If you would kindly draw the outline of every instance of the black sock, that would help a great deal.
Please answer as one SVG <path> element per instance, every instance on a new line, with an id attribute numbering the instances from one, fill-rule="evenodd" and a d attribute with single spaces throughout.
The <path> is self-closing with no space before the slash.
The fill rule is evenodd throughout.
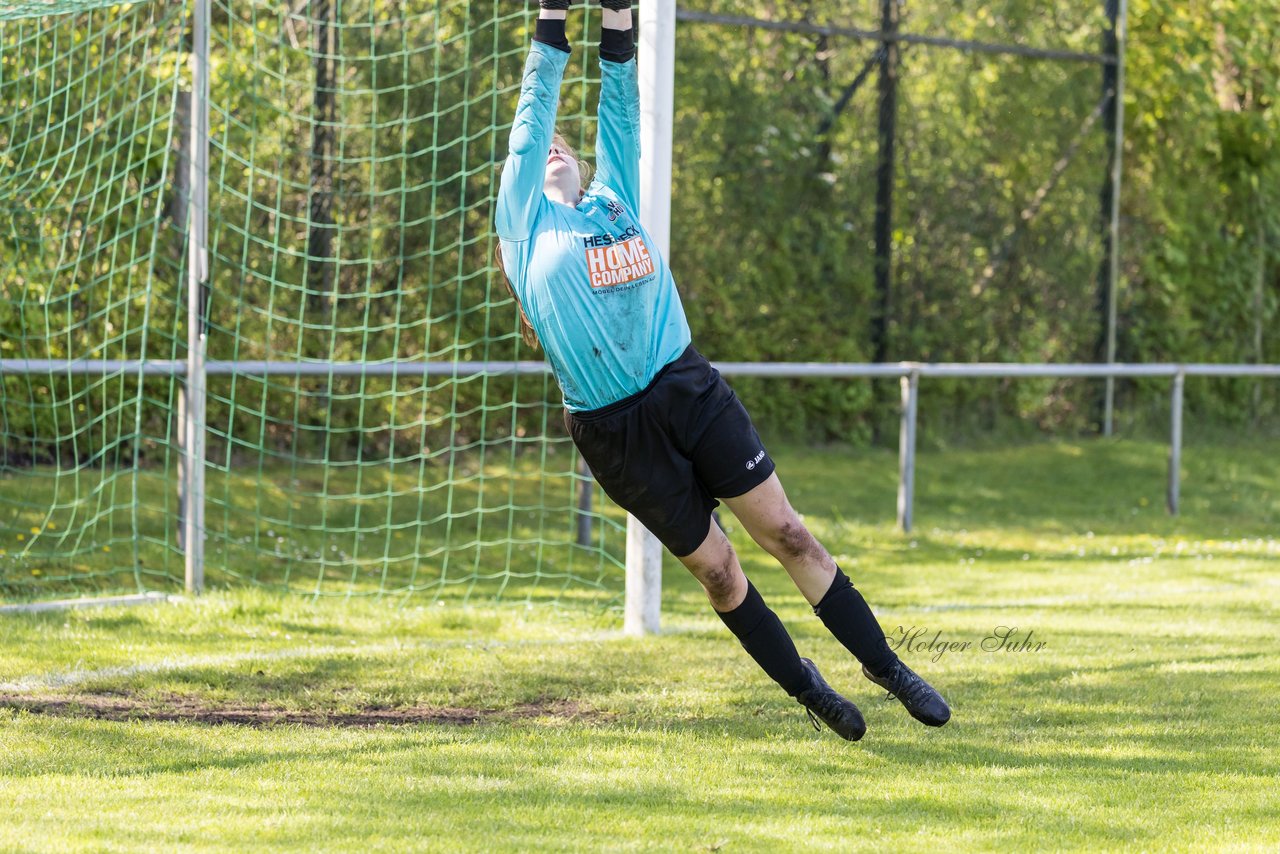
<path id="1" fill-rule="evenodd" d="M 888 646 L 882 629 L 862 595 L 853 587 L 846 575 L 837 567 L 835 577 L 829 589 L 820 602 L 814 607 L 814 611 L 831 633 L 873 674 L 879 676 L 888 671 L 898 660 L 897 656 Z"/>
<path id="2" fill-rule="evenodd" d="M 809 679 L 792 640 L 777 615 L 770 609 L 748 579 L 747 595 L 741 605 L 729 612 L 715 612 L 739 640 L 744 648 L 763 670 L 790 695 L 794 696 L 810 687 Z"/>

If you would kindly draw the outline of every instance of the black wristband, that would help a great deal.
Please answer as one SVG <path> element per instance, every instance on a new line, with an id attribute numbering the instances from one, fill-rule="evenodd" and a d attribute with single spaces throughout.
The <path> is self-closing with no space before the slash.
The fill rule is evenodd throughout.
<path id="1" fill-rule="evenodd" d="M 600 0 L 600 3 L 603 8 L 618 11 L 630 10 L 632 6 L 631 0 Z"/>
<path id="2" fill-rule="evenodd" d="M 624 30 L 603 28 L 601 31 L 600 54 L 603 59 L 618 63 L 624 63 L 632 59 L 635 55 L 635 28 Z"/>
<path id="3" fill-rule="evenodd" d="M 550 10 L 567 11 L 570 6 L 570 0 L 540 0 L 540 8 Z"/>
<path id="4" fill-rule="evenodd" d="M 535 33 L 532 39 L 567 53 L 571 53 L 571 47 L 566 36 L 566 21 L 562 19 L 553 19 L 539 18 L 536 23 Z"/>

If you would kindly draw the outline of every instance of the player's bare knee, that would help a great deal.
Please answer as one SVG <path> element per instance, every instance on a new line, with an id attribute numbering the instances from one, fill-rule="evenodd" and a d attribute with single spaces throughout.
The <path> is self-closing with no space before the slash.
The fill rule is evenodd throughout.
<path id="1" fill-rule="evenodd" d="M 782 523 L 771 532 L 769 551 L 780 560 L 800 559 L 812 553 L 817 545 L 813 536 L 797 518 Z"/>
<path id="2" fill-rule="evenodd" d="M 735 567 L 729 563 L 711 567 L 703 571 L 699 579 L 710 597 L 714 599 L 723 599 L 732 593 L 734 585 Z"/>
<path id="3" fill-rule="evenodd" d="M 737 581 L 740 570 L 731 551 L 722 562 L 703 568 L 698 575 L 699 580 L 712 602 L 717 604 L 731 601 L 738 585 Z"/>

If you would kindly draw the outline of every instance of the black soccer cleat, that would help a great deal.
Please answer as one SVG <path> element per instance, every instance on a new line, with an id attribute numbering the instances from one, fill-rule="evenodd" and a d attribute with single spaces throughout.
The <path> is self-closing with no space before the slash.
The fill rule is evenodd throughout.
<path id="1" fill-rule="evenodd" d="M 863 675 L 889 692 L 889 697 L 896 697 L 915 719 L 929 726 L 940 727 L 950 720 L 950 708 L 941 695 L 903 662 L 899 660 L 888 674 L 882 677 L 874 675 L 864 666 Z"/>
<path id="2" fill-rule="evenodd" d="M 810 687 L 796 695 L 797 701 L 806 708 L 807 713 L 815 728 L 819 730 L 818 719 L 832 730 L 846 740 L 857 741 L 866 733 L 866 724 L 860 712 L 854 704 L 832 689 L 823 678 L 812 661 L 803 657 L 801 661 L 811 680 Z"/>

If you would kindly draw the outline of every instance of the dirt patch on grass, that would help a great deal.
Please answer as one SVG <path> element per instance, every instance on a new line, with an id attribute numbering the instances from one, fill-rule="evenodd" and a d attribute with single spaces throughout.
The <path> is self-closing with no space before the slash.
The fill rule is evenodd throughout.
<path id="1" fill-rule="evenodd" d="M 135 720 L 192 722 L 213 725 L 230 724 L 263 727 L 292 724 L 319 727 L 368 727 L 424 724 L 459 725 L 551 718 L 561 721 L 587 721 L 602 718 L 602 714 L 571 700 L 543 699 L 499 709 L 424 706 L 333 710 L 307 710 L 285 709 L 265 704 L 215 704 L 188 697 L 145 697 L 126 694 L 25 695 L 21 694 L 0 694 L 0 709 L 11 709 L 35 714 L 119 721 Z"/>

